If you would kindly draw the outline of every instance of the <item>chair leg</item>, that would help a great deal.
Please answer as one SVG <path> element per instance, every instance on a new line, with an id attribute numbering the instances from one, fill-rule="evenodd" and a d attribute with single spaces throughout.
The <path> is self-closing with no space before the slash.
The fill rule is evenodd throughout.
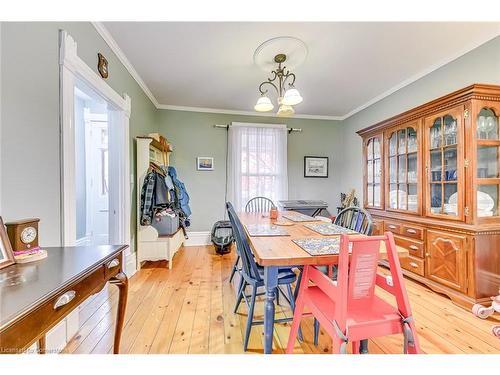
<path id="1" fill-rule="evenodd" d="M 243 298 L 243 294 L 245 291 L 246 286 L 247 284 L 245 280 L 241 276 L 240 285 L 239 283 L 238 293 L 235 306 L 233 312 L 234 313 L 236 313 Z"/>
<path id="2" fill-rule="evenodd" d="M 295 306 L 293 320 L 287 346 L 286 353 L 289 354 L 293 353 L 293 350 L 297 335 L 300 328 L 300 323 L 302 318 L 304 307 L 304 303 L 303 298 L 298 298 L 296 302 L 295 301 Z"/>
<path id="3" fill-rule="evenodd" d="M 293 312 L 295 312 L 295 303 L 290 283 L 285 286 L 287 287 L 288 297 L 290 301 L 290 305 Z M 301 342 L 303 341 L 303 337 L 302 332 L 300 327 L 300 323 L 299 321 L 298 337 Z"/>
<path id="4" fill-rule="evenodd" d="M 352 344 L 352 354 L 359 354 L 360 352 L 360 342 L 358 341 L 353 341 Z"/>
<path id="5" fill-rule="evenodd" d="M 315 317 L 314 322 L 314 341 L 313 341 L 315 346 L 318 346 L 319 336 L 320 326 L 319 322 Z"/>
<path id="6" fill-rule="evenodd" d="M 243 348 L 246 353 L 247 350 L 248 342 L 253 320 L 253 316 L 256 299 L 257 289 L 257 287 L 253 286 L 252 287 L 252 292 L 251 301 L 248 313 L 246 328 L 244 342 L 244 348 Z"/>
<path id="7" fill-rule="evenodd" d="M 238 264 L 240 259 L 240 256 L 238 255 L 233 267 L 229 281 L 231 283 L 235 273 L 238 268 Z"/>

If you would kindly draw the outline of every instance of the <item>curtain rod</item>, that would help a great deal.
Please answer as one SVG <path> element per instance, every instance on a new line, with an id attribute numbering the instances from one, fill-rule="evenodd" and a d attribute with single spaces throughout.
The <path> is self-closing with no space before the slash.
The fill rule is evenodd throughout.
<path id="1" fill-rule="evenodd" d="M 288 133 L 290 134 L 292 132 L 302 132 L 302 128 L 287 128 Z M 228 129 L 230 125 L 222 125 L 216 124 L 215 126 L 214 124 L 214 128 L 221 128 Z"/>

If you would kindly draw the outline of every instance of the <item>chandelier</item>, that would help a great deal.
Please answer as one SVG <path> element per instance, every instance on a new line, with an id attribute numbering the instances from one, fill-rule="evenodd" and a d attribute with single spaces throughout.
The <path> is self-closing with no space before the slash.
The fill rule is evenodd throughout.
<path id="1" fill-rule="evenodd" d="M 254 108 L 257 112 L 267 112 L 273 110 L 274 106 L 271 100 L 267 95 L 269 90 L 268 86 L 272 86 L 276 91 L 278 95 L 278 109 L 277 116 L 282 117 L 287 117 L 291 116 L 295 113 L 293 106 L 302 102 L 303 100 L 299 92 L 294 86 L 296 77 L 294 73 L 290 73 L 285 66 L 281 66 L 286 60 L 286 54 L 277 54 L 274 58 L 274 62 L 278 64 L 278 66 L 275 70 L 271 71 L 271 77 L 259 85 L 259 90 L 261 94 Z"/>

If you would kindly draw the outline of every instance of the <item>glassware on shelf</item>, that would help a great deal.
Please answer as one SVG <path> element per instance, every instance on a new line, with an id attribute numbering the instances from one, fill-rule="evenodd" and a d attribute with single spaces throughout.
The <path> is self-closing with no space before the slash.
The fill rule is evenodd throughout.
<path id="1" fill-rule="evenodd" d="M 483 108 L 480 112 L 477 121 L 477 135 L 478 139 L 483 139 L 487 140 L 489 139 L 496 140 L 500 139 L 499 134 L 498 122 L 498 118 L 496 114 L 492 110 L 488 108 Z"/>
<path id="2" fill-rule="evenodd" d="M 484 139 L 483 135 L 485 131 L 486 119 L 486 117 L 481 115 L 481 116 L 478 117 L 477 126 L 477 135 L 479 139 Z"/>
<path id="3" fill-rule="evenodd" d="M 399 130 L 398 133 L 398 154 L 405 154 L 406 152 L 406 131 L 404 130 Z"/>
<path id="4" fill-rule="evenodd" d="M 437 214 L 441 213 L 442 205 L 442 185 L 440 184 L 431 184 L 430 192 L 431 208 L 431 212 L 435 214 Z"/>
<path id="5" fill-rule="evenodd" d="M 447 145 L 452 145 L 457 143 L 457 125 L 456 120 L 452 117 L 448 115 L 444 117 L 444 140 L 445 140 L 444 144 Z"/>
<path id="6" fill-rule="evenodd" d="M 400 155 L 398 158 L 398 180 L 399 182 L 403 182 L 405 181 L 405 177 L 406 159 L 406 155 Z"/>
<path id="7" fill-rule="evenodd" d="M 389 141 L 389 155 L 394 155 L 396 154 L 397 142 L 397 134 L 395 133 L 393 133 L 390 138 Z"/>
<path id="8" fill-rule="evenodd" d="M 414 128 L 407 128 L 408 140 L 407 144 L 408 152 L 408 153 L 417 152 L 417 134 Z"/>
<path id="9" fill-rule="evenodd" d="M 433 126 L 430 129 L 430 142 L 431 148 L 436 148 L 441 147 L 442 141 L 442 135 L 441 118 L 437 118 L 434 122 Z"/>
<path id="10" fill-rule="evenodd" d="M 499 153 L 499 147 L 495 146 L 478 146 L 477 153 L 477 178 L 500 178 Z"/>

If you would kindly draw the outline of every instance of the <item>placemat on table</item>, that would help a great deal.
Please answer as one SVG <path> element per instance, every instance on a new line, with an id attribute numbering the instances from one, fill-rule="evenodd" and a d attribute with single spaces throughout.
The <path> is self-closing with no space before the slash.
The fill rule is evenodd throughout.
<path id="1" fill-rule="evenodd" d="M 332 223 L 312 223 L 310 224 L 302 224 L 306 227 L 320 234 L 325 235 L 330 235 L 351 234 L 358 234 L 358 232 L 352 230 L 347 228 L 342 227 Z"/>
<path id="2" fill-rule="evenodd" d="M 306 215 L 301 213 L 296 212 L 294 213 L 283 213 L 281 216 L 289 220 L 297 222 L 304 222 L 317 221 L 321 221 L 311 216 Z"/>
<path id="3" fill-rule="evenodd" d="M 299 239 L 291 240 L 308 253 L 313 256 L 326 255 L 334 255 L 339 254 L 340 244 L 340 237 L 333 237 L 329 238 L 319 238 Z M 351 249 L 353 244 L 350 244 Z"/>
<path id="4" fill-rule="evenodd" d="M 268 224 L 247 224 L 246 227 L 248 232 L 251 237 L 266 236 L 289 236 L 289 233 L 282 227 L 277 226 Z"/>

